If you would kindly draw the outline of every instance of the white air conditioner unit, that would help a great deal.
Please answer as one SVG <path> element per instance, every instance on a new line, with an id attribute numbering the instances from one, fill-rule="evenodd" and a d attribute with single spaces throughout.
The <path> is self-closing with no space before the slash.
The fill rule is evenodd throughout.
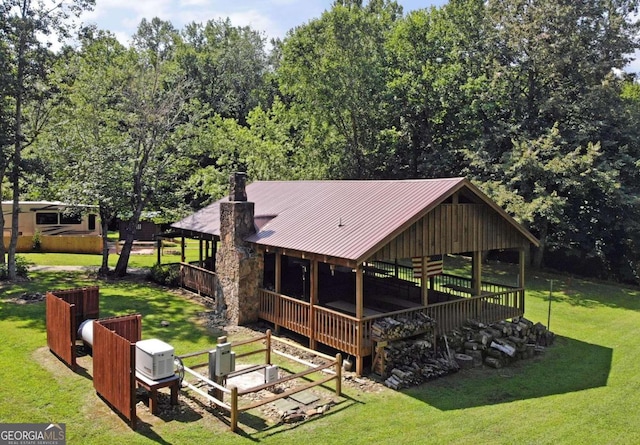
<path id="1" fill-rule="evenodd" d="M 169 377 L 174 376 L 174 348 L 170 345 L 158 339 L 139 340 L 136 344 L 136 371 L 153 380 L 158 380 Z"/>

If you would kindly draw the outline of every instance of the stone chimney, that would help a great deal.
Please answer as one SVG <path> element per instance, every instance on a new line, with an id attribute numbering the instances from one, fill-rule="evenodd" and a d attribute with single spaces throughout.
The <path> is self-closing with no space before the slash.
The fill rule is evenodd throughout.
<path id="1" fill-rule="evenodd" d="M 217 252 L 216 257 L 218 284 L 216 291 L 218 304 L 226 306 L 226 318 L 231 325 L 240 325 L 256 321 L 258 317 L 258 304 L 257 291 L 261 275 L 259 257 L 244 239 L 256 232 L 254 224 L 254 202 L 247 202 L 246 185 L 246 173 L 235 173 L 230 176 L 230 189 L 229 202 L 220 202 L 220 247 Z"/>

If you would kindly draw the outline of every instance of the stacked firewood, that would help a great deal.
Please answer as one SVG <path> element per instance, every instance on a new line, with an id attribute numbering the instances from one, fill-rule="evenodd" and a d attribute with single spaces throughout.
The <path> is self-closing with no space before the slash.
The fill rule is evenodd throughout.
<path id="1" fill-rule="evenodd" d="M 444 353 L 436 354 L 432 339 L 425 336 L 421 336 L 412 340 L 388 342 L 381 352 L 384 356 L 383 363 L 385 364 L 382 375 L 385 379 L 385 385 L 394 389 L 398 389 L 418 385 L 426 381 L 446 375 L 458 369 L 457 363 Z"/>
<path id="2" fill-rule="evenodd" d="M 372 326 L 371 331 L 372 338 L 376 341 L 392 340 L 401 339 L 425 333 L 432 333 L 435 327 L 435 321 L 430 317 L 423 313 L 419 313 L 411 318 L 400 317 L 396 319 L 389 317 L 382 318 L 375 321 Z"/>
<path id="3" fill-rule="evenodd" d="M 502 321 L 488 325 L 482 323 L 475 320 L 468 320 L 462 328 L 453 330 L 446 336 L 451 349 L 456 352 L 455 357 L 461 368 L 468 368 L 484 364 L 496 368 L 500 368 L 518 359 L 532 358 L 535 354 L 544 352 L 546 346 L 550 346 L 554 340 L 555 335 L 540 323 L 534 323 L 522 317 L 507 321 Z"/>
<path id="4" fill-rule="evenodd" d="M 414 318 L 404 318 L 394 319 L 389 317 L 378 320 L 372 325 L 372 337 L 377 343 L 376 354 L 374 366 L 376 373 L 383 377 L 385 385 L 394 389 L 399 389 L 420 384 L 426 381 L 457 371 L 458 365 L 446 352 L 436 353 L 435 342 L 435 321 L 425 314 L 420 314 Z"/>
<path id="5" fill-rule="evenodd" d="M 384 380 L 385 385 L 394 389 L 399 389 L 417 385 L 429 380 L 443 376 L 459 370 L 485 365 L 496 368 L 500 368 L 516 360 L 528 358 L 543 352 L 546 346 L 550 346 L 554 340 L 554 334 L 541 324 L 532 322 L 524 318 L 516 318 L 511 321 L 502 321 L 488 325 L 469 319 L 463 327 L 436 339 L 432 330 L 427 333 L 402 340 L 379 342 L 376 356 L 376 371 Z M 384 332 L 396 332 L 396 323 L 387 323 Z"/>

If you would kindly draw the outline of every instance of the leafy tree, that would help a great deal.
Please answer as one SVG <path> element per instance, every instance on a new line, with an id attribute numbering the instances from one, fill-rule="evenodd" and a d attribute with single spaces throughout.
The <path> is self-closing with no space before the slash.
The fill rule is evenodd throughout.
<path id="1" fill-rule="evenodd" d="M 265 39 L 260 33 L 248 27 L 234 27 L 228 18 L 227 20 L 210 20 L 204 24 L 190 23 L 182 32 L 183 41 L 177 52 L 177 57 L 195 89 L 195 96 L 203 105 L 207 105 L 211 113 L 220 115 L 224 118 L 233 118 L 244 126 L 249 111 L 258 105 L 264 89 L 264 76 L 267 70 L 267 57 L 265 51 Z"/>
<path id="2" fill-rule="evenodd" d="M 127 159 L 127 142 L 123 124 L 127 117 L 122 107 L 124 92 L 130 77 L 129 67 L 134 61 L 128 51 L 110 33 L 85 29 L 81 36 L 81 48 L 72 52 L 58 64 L 56 71 L 65 99 L 56 107 L 50 128 L 42 145 L 49 164 L 57 171 L 54 183 L 62 199 L 73 204 L 98 204 L 103 240 L 101 274 L 107 274 L 109 249 L 107 237 L 109 225 L 126 205 L 128 196 L 129 170 L 122 167 L 122 162 Z"/>
<path id="3" fill-rule="evenodd" d="M 126 132 L 126 141 L 127 153 L 124 167 L 129 175 L 129 196 L 126 215 L 130 217 L 125 230 L 124 243 L 114 272 L 116 276 L 125 275 L 137 225 L 143 210 L 156 197 L 161 197 L 163 191 L 170 187 L 175 174 L 174 164 L 183 156 L 183 146 L 178 139 L 182 136 L 179 129 L 189 118 L 186 112 L 191 90 L 188 82 L 173 57 L 173 49 L 170 42 L 178 37 L 170 25 L 154 18 L 149 27 L 144 19 L 134 39 L 134 46 L 131 50 L 132 62 L 120 105 L 126 116 L 123 125 Z"/>
<path id="4" fill-rule="evenodd" d="M 4 158 L 0 172 L 9 167 L 13 201 L 12 228 L 8 253 L 8 277 L 15 280 L 16 274 L 15 252 L 18 238 L 18 219 L 20 192 L 20 179 L 23 149 L 34 142 L 41 130 L 48 116 L 46 101 L 51 86 L 48 81 L 48 70 L 52 62 L 52 55 L 42 37 L 56 33 L 61 36 L 67 36 L 69 28 L 68 18 L 92 7 L 94 0 L 72 0 L 50 7 L 41 2 L 33 2 L 29 0 L 3 0 L 0 4 L 0 48 L 2 53 L 4 68 L 8 68 L 3 80 L 7 82 L 3 88 L 3 102 L 9 98 L 11 128 L 10 133 L 11 144 L 13 148 L 9 158 Z M 0 220 L 3 226 L 5 220 Z"/>
<path id="5" fill-rule="evenodd" d="M 598 164 L 602 154 L 598 144 L 589 144 L 585 147 L 570 147 L 562 138 L 556 124 L 548 133 L 535 140 L 515 140 L 513 150 L 507 153 L 501 163 L 502 175 L 499 179 L 485 182 L 484 187 L 506 210 L 515 215 L 537 233 L 541 246 L 534 257 L 534 266 L 541 267 L 544 250 L 550 244 L 552 249 L 571 244 L 572 235 L 583 229 L 575 223 L 580 219 L 574 215 L 576 202 L 584 215 L 593 216 L 592 209 L 586 207 L 597 207 L 599 203 L 591 201 L 593 190 L 603 190 L 604 194 L 611 193 L 619 186 L 615 172 L 606 172 L 598 170 Z"/>
<path id="6" fill-rule="evenodd" d="M 116 216 L 128 220 L 123 236 L 124 242 L 114 273 L 118 277 L 126 274 L 136 228 L 143 210 L 150 206 L 167 208 L 174 207 L 172 200 L 179 168 L 183 167 L 183 139 L 190 119 L 198 114 L 186 112 L 189 98 L 189 85 L 175 60 L 175 49 L 179 36 L 170 23 L 155 19 L 149 21 L 143 20 L 130 48 L 125 48 L 109 33 L 86 28 L 81 36 L 81 48 L 72 54 L 57 71 L 64 89 L 65 99 L 57 108 L 55 126 L 50 130 L 49 145 L 57 154 L 64 153 L 64 161 L 58 167 L 62 173 L 57 179 L 61 193 L 74 202 L 95 204 L 99 206 L 104 239 L 101 272 L 106 274 L 108 266 L 107 226 Z"/>
<path id="7" fill-rule="evenodd" d="M 482 68 L 482 47 L 486 39 L 482 0 L 458 1 L 454 0 L 440 9 L 432 8 L 412 12 L 397 25 L 387 44 L 390 61 L 389 86 L 392 98 L 391 102 L 396 118 L 393 127 L 397 134 L 398 144 L 395 163 L 396 175 L 403 177 L 430 177 L 460 174 L 459 149 L 467 146 L 479 133 L 473 107 L 485 86 Z"/>
<path id="8" fill-rule="evenodd" d="M 334 1 L 332 9 L 323 13 L 321 17 L 297 28 L 288 36 L 283 45 L 283 54 L 278 71 L 282 92 L 297 102 L 299 111 L 317 128 L 328 126 L 337 137 L 333 150 L 340 158 L 337 171 L 331 173 L 333 177 L 366 178 L 379 177 L 387 174 L 393 142 L 386 133 L 388 114 L 385 108 L 388 94 L 385 77 L 386 60 L 384 43 L 395 22 L 401 15 L 401 8 L 393 1 L 370 1 L 365 7 L 361 0 Z"/>
<path id="9" fill-rule="evenodd" d="M 552 249 L 557 245 L 576 246 L 583 252 L 606 252 L 602 245 L 613 238 L 606 232 L 606 216 L 594 203 L 608 196 L 608 210 L 620 209 L 624 198 L 625 185 L 612 187 L 621 178 L 618 154 L 631 141 L 623 135 L 629 133 L 626 118 L 620 114 L 619 81 L 612 74 L 612 68 L 623 68 L 628 54 L 638 47 L 633 14 L 638 2 L 593 0 L 583 2 L 540 0 L 487 1 L 485 5 L 487 51 L 485 57 L 487 92 L 479 96 L 478 119 L 482 126 L 482 136 L 465 151 L 471 172 L 482 182 L 503 183 L 502 189 L 526 202 L 531 202 L 531 193 L 522 189 L 515 177 L 514 165 L 526 170 L 526 165 L 513 163 L 514 157 L 523 153 L 522 144 L 553 146 L 542 165 L 560 165 L 571 160 L 575 149 L 581 146 L 585 157 L 590 151 L 589 147 L 598 147 L 598 156 L 589 156 L 593 161 L 589 175 L 581 176 L 583 170 L 566 165 L 562 173 L 552 169 L 558 176 L 556 183 L 541 181 L 536 192 L 546 203 L 540 205 L 540 212 L 547 212 L 547 216 L 537 215 L 537 223 L 527 216 L 526 206 L 513 205 L 512 209 L 521 220 L 530 221 L 532 230 Z M 572 182 L 586 184 L 570 194 L 564 193 Z M 545 251 L 535 254 L 536 263 L 540 265 Z M 588 182 L 591 177 L 601 178 L 603 182 Z M 560 216 L 564 224 L 557 224 Z"/>

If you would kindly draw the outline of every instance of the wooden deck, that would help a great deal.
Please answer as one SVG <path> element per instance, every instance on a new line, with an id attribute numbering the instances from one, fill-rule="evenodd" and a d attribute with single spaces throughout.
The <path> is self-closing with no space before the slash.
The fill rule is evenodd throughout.
<path id="1" fill-rule="evenodd" d="M 334 308 L 319 306 L 263 289 L 259 289 L 259 316 L 263 319 L 307 337 L 312 341 L 317 341 L 354 356 L 365 357 L 372 354 L 373 346 L 370 337 L 371 326 L 376 319 L 387 317 L 398 318 L 411 318 L 423 312 L 437 321 L 436 333 L 440 335 L 459 327 L 468 319 L 474 319 L 484 323 L 490 323 L 522 315 L 524 310 L 524 289 L 510 288 L 494 292 L 484 292 L 483 295 L 463 298 L 459 297 L 453 300 L 424 306 L 418 305 L 397 311 L 381 313 L 374 309 L 367 307 L 364 318 L 358 319 L 348 313 L 353 311 L 345 310 L 345 304 L 328 303 Z"/>
<path id="2" fill-rule="evenodd" d="M 435 277 L 430 291 L 436 298 L 426 306 L 414 300 L 388 294 L 373 293 L 364 297 L 364 318 L 355 318 L 355 304 L 336 299 L 323 305 L 312 305 L 308 302 L 264 289 L 258 289 L 259 317 L 274 324 L 277 328 L 281 327 L 309 338 L 310 344 L 321 343 L 358 358 L 370 356 L 373 352 L 373 345 L 370 337 L 371 327 L 375 320 L 386 317 L 399 318 L 412 318 L 423 312 L 437 321 L 436 334 L 441 335 L 461 326 L 469 319 L 489 323 L 524 315 L 524 289 L 490 282 L 481 282 L 481 295 L 473 295 L 472 279 L 444 274 Z M 183 286 L 206 295 L 213 295 L 215 290 L 215 273 L 204 269 L 182 263 Z M 390 311 L 384 307 L 396 307 L 400 310 Z"/>

